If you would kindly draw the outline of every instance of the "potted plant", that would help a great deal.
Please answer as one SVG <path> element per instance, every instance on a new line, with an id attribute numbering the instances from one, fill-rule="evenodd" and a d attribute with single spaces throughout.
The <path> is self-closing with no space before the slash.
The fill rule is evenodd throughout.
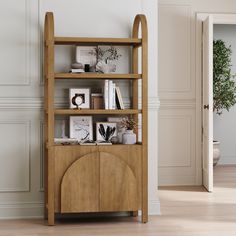
<path id="1" fill-rule="evenodd" d="M 121 53 L 120 55 L 117 50 L 114 46 L 110 46 L 109 48 L 105 48 L 97 47 L 95 49 L 95 55 L 97 56 L 97 60 L 98 62 L 96 65 L 96 71 L 102 73 L 111 73 L 116 71 L 116 66 L 115 61 L 116 61 L 121 57 Z M 94 52 L 91 53 L 94 55 Z"/>
<path id="2" fill-rule="evenodd" d="M 135 130 L 137 125 L 134 119 L 126 117 L 127 118 L 123 118 L 121 122 L 123 128 L 127 129 L 126 130 L 123 134 L 122 139 L 122 143 L 125 144 L 135 144 L 136 142 L 136 135 L 133 131 Z"/>
<path id="3" fill-rule="evenodd" d="M 227 46 L 224 41 L 220 40 L 214 40 L 213 43 L 213 110 L 216 114 L 221 115 L 224 109 L 225 110 L 229 111 L 230 108 L 236 104 L 236 88 L 235 75 L 232 74 L 231 69 L 232 65 L 231 64 L 231 59 L 232 51 L 231 46 Z M 213 141 L 213 164 L 216 165 L 220 157 L 220 152 L 219 148 L 220 142 L 216 141 Z"/>

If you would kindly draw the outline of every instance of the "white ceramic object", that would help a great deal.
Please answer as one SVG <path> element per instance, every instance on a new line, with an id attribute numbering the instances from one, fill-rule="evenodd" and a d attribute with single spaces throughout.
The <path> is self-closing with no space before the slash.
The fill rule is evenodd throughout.
<path id="1" fill-rule="evenodd" d="M 122 143 L 125 144 L 135 144 L 136 142 L 136 134 L 132 132 L 134 131 L 132 130 L 126 130 L 125 134 L 124 132 L 122 138 Z"/>
<path id="2" fill-rule="evenodd" d="M 111 73 L 116 71 L 116 65 L 111 62 L 107 62 L 107 63 L 103 61 L 99 61 L 96 66 L 96 71 L 104 73 Z"/>
<path id="3" fill-rule="evenodd" d="M 220 150 L 219 145 L 220 147 L 220 142 L 216 141 L 214 141 L 213 144 L 213 166 L 216 166 L 220 158 Z"/>

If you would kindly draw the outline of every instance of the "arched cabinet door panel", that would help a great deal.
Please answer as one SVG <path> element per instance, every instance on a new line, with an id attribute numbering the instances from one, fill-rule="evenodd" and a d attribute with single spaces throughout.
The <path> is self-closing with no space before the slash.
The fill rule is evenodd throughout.
<path id="1" fill-rule="evenodd" d="M 64 175 L 62 179 L 61 188 L 61 213 L 78 212 L 99 212 L 99 155 L 98 151 L 93 153 L 90 153 L 83 156 L 74 162 L 67 170 Z"/>
<path id="2" fill-rule="evenodd" d="M 117 156 L 110 153 L 104 152 L 100 152 L 100 211 L 106 212 L 113 211 L 131 211 L 138 210 L 138 202 L 137 183 L 136 178 L 132 170 L 127 163 Z"/>

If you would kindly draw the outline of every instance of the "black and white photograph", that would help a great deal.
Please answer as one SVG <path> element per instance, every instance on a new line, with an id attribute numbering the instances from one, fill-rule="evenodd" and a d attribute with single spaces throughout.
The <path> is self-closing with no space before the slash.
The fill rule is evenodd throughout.
<path id="1" fill-rule="evenodd" d="M 92 116 L 70 116 L 70 138 L 76 138 L 79 142 L 83 142 L 87 140 L 93 140 L 93 129 L 92 120 Z"/>
<path id="2" fill-rule="evenodd" d="M 96 125 L 96 135 L 97 141 L 101 141 L 110 142 L 111 138 L 115 136 L 117 136 L 117 123 L 113 122 L 97 122 Z"/>
<path id="3" fill-rule="evenodd" d="M 75 109 L 87 108 L 88 110 L 90 107 L 90 88 L 72 88 L 69 90 L 70 108 Z"/>
<path id="4" fill-rule="evenodd" d="M 77 46 L 76 49 L 76 61 L 77 63 L 81 63 L 83 65 L 84 69 L 86 69 L 85 67 L 89 66 L 89 71 L 85 70 L 85 72 L 95 72 L 95 68 L 97 63 L 97 51 L 95 46 L 86 46 L 88 47 L 82 46 Z"/>

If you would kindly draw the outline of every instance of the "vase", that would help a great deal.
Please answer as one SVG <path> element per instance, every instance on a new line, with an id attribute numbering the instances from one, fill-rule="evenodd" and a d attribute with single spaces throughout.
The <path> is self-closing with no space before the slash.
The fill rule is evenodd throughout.
<path id="1" fill-rule="evenodd" d="M 220 147 L 220 142 L 216 141 L 213 141 L 213 166 L 216 166 L 220 158 L 220 150 L 219 145 Z"/>
<path id="2" fill-rule="evenodd" d="M 109 61 L 110 62 L 99 61 L 96 66 L 96 70 L 99 72 L 104 73 L 112 73 L 116 71 L 116 65 L 113 63 Z"/>
<path id="3" fill-rule="evenodd" d="M 125 144 L 135 144 L 136 142 L 136 134 L 132 131 L 134 130 L 126 130 L 125 134 L 124 132 L 122 138 L 122 143 Z"/>

